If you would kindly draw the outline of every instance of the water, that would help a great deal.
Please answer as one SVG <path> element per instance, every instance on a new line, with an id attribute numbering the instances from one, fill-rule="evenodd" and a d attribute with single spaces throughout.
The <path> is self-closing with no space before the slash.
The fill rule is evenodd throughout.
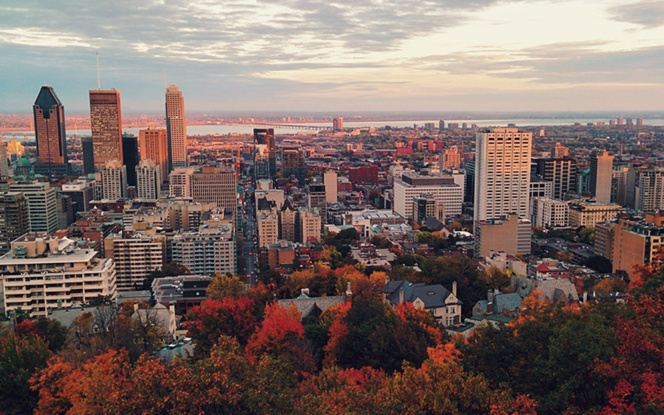
<path id="1" fill-rule="evenodd" d="M 511 123 L 517 126 L 538 126 L 573 125 L 578 123 L 584 126 L 588 123 L 604 122 L 608 125 L 609 120 L 605 118 L 567 118 L 563 119 L 547 118 L 540 119 L 489 119 L 457 120 L 453 119 L 445 120 L 446 126 L 450 123 L 458 123 L 460 127 L 464 122 L 469 126 L 476 124 L 481 127 L 494 126 L 506 126 Z M 192 125 L 187 127 L 188 136 L 207 135 L 253 134 L 253 128 L 268 128 L 237 125 Z M 439 120 L 430 120 L 390 121 L 344 121 L 344 128 L 360 128 L 372 127 L 381 128 L 387 125 L 398 128 L 411 127 L 415 124 L 422 128 L 425 123 L 433 123 L 437 128 Z M 0 136 L 4 136 L 6 141 L 15 137 L 22 141 L 25 137 L 29 140 L 34 140 L 34 131 L 22 131 L 18 132 L 1 132 Z M 274 133 L 280 135 L 305 134 L 314 132 L 312 130 L 301 130 L 289 128 L 277 128 Z M 664 119 L 659 118 L 655 119 L 644 119 L 644 125 L 659 126 L 664 125 Z M 126 128 L 122 131 L 138 136 L 141 128 Z M 81 129 L 77 132 L 79 137 L 91 136 L 90 129 Z M 301 124 L 319 126 L 326 124 L 321 122 L 303 123 Z M 72 138 L 75 134 L 75 130 L 67 130 L 67 136 Z M 330 122 L 328 127 L 332 127 Z"/>

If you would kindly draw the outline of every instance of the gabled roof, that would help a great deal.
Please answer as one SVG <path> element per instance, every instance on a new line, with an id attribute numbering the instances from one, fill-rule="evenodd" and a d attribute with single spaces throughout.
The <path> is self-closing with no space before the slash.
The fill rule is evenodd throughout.
<path id="1" fill-rule="evenodd" d="M 514 311 L 520 307 L 522 300 L 521 296 L 517 293 L 502 293 L 494 296 L 494 302 L 493 306 L 494 310 L 494 313 L 501 313 L 506 310 L 510 311 Z"/>
<path id="2" fill-rule="evenodd" d="M 551 269 L 543 263 L 536 267 L 536 271 L 541 272 L 551 272 Z"/>
<path id="3" fill-rule="evenodd" d="M 290 299 L 278 300 L 277 302 L 280 307 L 287 308 L 294 304 L 303 319 L 306 317 L 317 307 L 322 313 L 330 307 L 340 305 L 346 301 L 346 296 L 315 297 L 309 297 L 302 293 L 297 299 Z"/>
<path id="4" fill-rule="evenodd" d="M 445 300 L 452 294 L 445 288 L 439 284 L 434 285 L 418 286 L 413 288 L 411 297 L 408 302 L 412 302 L 419 298 L 423 302 L 425 308 L 436 308 L 445 306 Z"/>

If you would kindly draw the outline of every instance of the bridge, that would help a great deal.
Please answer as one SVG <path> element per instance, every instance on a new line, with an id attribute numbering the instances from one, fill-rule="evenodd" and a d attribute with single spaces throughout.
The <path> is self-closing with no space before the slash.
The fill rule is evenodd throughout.
<path id="1" fill-rule="evenodd" d="M 247 127 L 268 128 L 284 128 L 306 130 L 318 131 L 323 130 L 331 130 L 333 126 L 321 126 L 306 124 L 295 124 L 273 123 L 263 122 L 265 123 L 255 122 L 220 122 L 219 125 L 243 126 Z"/>

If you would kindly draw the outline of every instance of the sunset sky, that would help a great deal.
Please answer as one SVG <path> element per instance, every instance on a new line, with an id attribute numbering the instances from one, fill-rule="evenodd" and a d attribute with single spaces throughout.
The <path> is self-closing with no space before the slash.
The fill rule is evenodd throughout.
<path id="1" fill-rule="evenodd" d="M 167 83 L 178 85 L 185 96 L 187 111 L 357 111 L 378 110 L 411 111 L 533 111 L 664 110 L 664 1 L 574 0 L 569 1 L 417 0 L 283 0 L 263 1 L 163 0 L 159 1 L 7 0 L 0 3 L 0 112 L 29 112 L 42 84 L 52 85 L 69 113 L 88 112 L 88 90 L 98 87 L 94 53 L 99 52 L 102 87 L 120 89 L 124 111 L 158 112 L 163 110 L 165 72 Z"/>

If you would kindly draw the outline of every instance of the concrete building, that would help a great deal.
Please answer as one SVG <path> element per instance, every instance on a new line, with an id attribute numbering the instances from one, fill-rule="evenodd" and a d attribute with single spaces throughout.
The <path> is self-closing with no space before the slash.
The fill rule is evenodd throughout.
<path id="1" fill-rule="evenodd" d="M 35 134 L 37 149 L 37 162 L 35 165 L 35 173 L 44 174 L 51 176 L 65 176 L 69 174 L 69 168 L 66 144 L 64 107 L 55 93 L 52 87 L 43 85 L 33 106 Z M 6 154 L 1 163 L 6 166 Z"/>
<path id="2" fill-rule="evenodd" d="M 445 219 L 445 213 L 443 204 L 436 200 L 432 194 L 423 194 L 413 198 L 413 208 L 412 206 L 413 214 L 411 220 L 413 224 L 422 224 L 428 217 L 433 217 L 444 223 Z"/>
<path id="3" fill-rule="evenodd" d="M 164 129 L 148 129 L 139 130 L 139 143 L 141 160 L 151 160 L 159 165 L 160 172 L 162 181 L 167 179 L 169 171 L 168 166 L 168 146 L 167 131 Z"/>
<path id="4" fill-rule="evenodd" d="M 169 217 L 168 224 L 163 225 L 169 229 L 179 229 L 185 231 L 194 230 L 198 230 L 202 223 L 204 214 L 213 210 L 217 207 L 214 203 L 198 203 L 185 199 L 163 199 L 157 202 L 157 206 L 167 208 Z"/>
<path id="5" fill-rule="evenodd" d="M 463 192 L 463 188 L 454 183 L 454 178 L 450 176 L 420 176 L 410 172 L 405 172 L 402 176 L 401 180 L 395 180 L 393 187 L 394 195 L 394 212 L 406 219 L 411 219 L 413 216 L 413 199 L 423 194 L 429 194 L 433 196 L 439 204 L 443 207 L 446 217 L 458 215 L 462 214 Z"/>
<path id="6" fill-rule="evenodd" d="M 515 214 L 511 214 L 505 217 L 496 219 L 482 220 L 475 223 L 475 258 L 483 258 L 490 255 L 491 251 L 503 251 L 509 255 L 516 255 L 517 253 L 528 254 L 531 252 L 531 223 L 529 220 L 521 219 Z"/>
<path id="7" fill-rule="evenodd" d="M 300 234 L 298 239 L 303 243 L 313 242 L 318 243 L 321 239 L 321 234 L 322 220 L 316 209 L 299 208 L 298 212 L 299 230 Z"/>
<path id="8" fill-rule="evenodd" d="M 562 158 L 537 158 L 533 159 L 534 174 L 540 179 L 546 182 L 551 182 L 553 185 L 553 193 L 550 197 L 560 200 L 566 200 L 570 197 L 568 195 L 577 193 L 577 169 L 575 160 L 566 157 Z"/>
<path id="9" fill-rule="evenodd" d="M 235 171 L 231 168 L 223 167 L 203 167 L 200 171 L 196 171 L 191 178 L 191 196 L 193 201 L 203 203 L 215 203 L 218 208 L 222 208 L 229 211 L 235 218 L 237 207 L 237 183 Z"/>
<path id="10" fill-rule="evenodd" d="M 129 187 L 136 187 L 137 183 L 136 172 L 136 167 L 140 161 L 138 147 L 137 137 L 135 135 L 126 133 L 122 134 L 123 164 L 125 164 L 127 176 L 126 180 Z"/>
<path id="11" fill-rule="evenodd" d="M 214 228 L 206 227 L 197 232 L 183 232 L 174 236 L 172 242 L 172 250 L 173 260 L 186 267 L 195 274 L 211 276 L 215 274 L 237 274 L 236 245 L 233 226 L 228 223 Z"/>
<path id="12" fill-rule="evenodd" d="M 170 173 L 169 180 L 169 195 L 178 198 L 192 198 L 192 178 L 195 170 L 192 166 L 187 168 L 176 168 Z"/>
<path id="13" fill-rule="evenodd" d="M 529 211 L 529 198 L 531 162 L 532 132 L 521 132 L 516 128 L 494 128 L 477 133 L 476 139 L 474 217 L 475 222 L 498 218 L 515 212 L 521 218 L 527 218 Z"/>
<path id="14" fill-rule="evenodd" d="M 637 175 L 637 170 L 633 167 L 626 167 L 622 167 L 614 168 L 612 172 L 611 202 L 626 207 L 635 207 L 635 191 Z"/>
<path id="15" fill-rule="evenodd" d="M 444 153 L 440 156 L 440 160 L 439 162 L 441 170 L 448 169 L 458 169 L 461 164 L 461 155 L 458 150 L 457 146 L 453 146 L 447 149 L 446 149 Z"/>
<path id="16" fill-rule="evenodd" d="M 571 201 L 569 204 L 570 213 L 569 214 L 569 225 L 572 227 L 593 227 L 598 223 L 616 218 L 623 209 L 620 205 L 595 202 L 581 201 Z"/>
<path id="17" fill-rule="evenodd" d="M 655 212 L 664 208 L 664 168 L 658 167 L 653 167 L 647 169 L 638 171 L 636 179 L 635 188 L 634 208 L 639 211 L 646 212 Z"/>
<path id="18" fill-rule="evenodd" d="M 18 192 L 23 194 L 28 204 L 28 213 L 30 224 L 30 232 L 35 233 L 53 233 L 57 228 L 57 215 L 56 190 L 54 187 L 50 187 L 49 183 L 33 181 L 34 182 L 16 182 L 11 184 L 9 188 L 10 192 Z"/>
<path id="19" fill-rule="evenodd" d="M 333 119 L 333 130 L 336 131 L 342 131 L 344 130 L 343 121 L 344 121 L 342 117 L 336 117 L 334 118 Z"/>
<path id="20" fill-rule="evenodd" d="M 76 181 L 63 184 L 60 190 L 61 193 L 70 197 L 72 202 L 72 206 L 74 217 L 79 212 L 83 212 L 89 210 L 90 201 L 94 200 L 94 188 L 91 183 L 86 180 L 76 180 Z"/>
<path id="21" fill-rule="evenodd" d="M 531 219 L 533 226 L 545 228 L 565 227 L 569 226 L 569 204 L 566 202 L 548 197 L 538 197 L 533 199 L 532 200 L 532 219 Z"/>
<path id="22" fill-rule="evenodd" d="M 170 85 L 166 90 L 165 101 L 166 99 L 166 118 L 168 145 L 169 172 L 176 168 L 181 168 L 189 166 L 187 150 L 187 139 L 184 100 L 181 92 L 178 87 L 174 85 Z"/>
<path id="23" fill-rule="evenodd" d="M 261 209 L 260 204 L 262 200 L 273 206 L 277 209 L 281 209 L 284 203 L 285 198 L 283 189 L 270 189 L 268 190 L 255 190 L 254 194 L 255 196 L 255 201 L 257 209 Z"/>
<path id="24" fill-rule="evenodd" d="M 324 181 L 326 196 L 326 203 L 337 203 L 338 199 L 338 187 L 337 189 L 338 181 L 338 177 L 336 172 L 332 170 L 329 170 L 324 173 Z"/>
<path id="25" fill-rule="evenodd" d="M 122 164 L 123 160 L 122 141 L 122 127 L 121 116 L 120 93 L 116 90 L 89 90 L 90 104 L 90 115 L 92 135 L 94 164 L 96 169 L 100 168 L 110 161 L 117 160 Z"/>
<path id="26" fill-rule="evenodd" d="M 326 187 L 324 183 L 318 182 L 314 182 L 307 186 L 308 200 L 307 199 L 309 209 L 317 209 L 320 216 L 321 222 L 321 226 L 327 223 L 327 204 Z"/>
<path id="27" fill-rule="evenodd" d="M 275 243 L 267 245 L 267 251 L 268 265 L 271 270 L 283 266 L 292 266 L 295 258 L 295 246 L 291 241 L 280 240 Z"/>
<path id="28" fill-rule="evenodd" d="M 254 129 L 254 172 L 255 180 L 262 179 L 267 179 L 274 180 L 276 173 L 276 146 L 274 133 L 274 129 Z"/>
<path id="29" fill-rule="evenodd" d="M 603 203 L 607 204 L 611 203 L 611 187 L 613 164 L 614 156 L 608 154 L 608 153 L 605 149 L 601 154 L 597 154 L 591 157 L 590 178 L 590 191 L 599 203 Z"/>
<path id="30" fill-rule="evenodd" d="M 150 159 L 145 159 L 140 162 L 138 166 L 136 166 L 137 188 L 137 192 L 138 198 L 146 200 L 155 200 L 159 198 L 160 186 L 162 182 L 161 173 L 161 167 L 152 160 Z"/>
<path id="31" fill-rule="evenodd" d="M 297 223 L 297 211 L 291 204 L 289 199 L 287 199 L 278 213 L 279 217 L 279 239 L 294 242 L 296 242 L 299 234 L 297 231 L 299 226 Z"/>
<path id="32" fill-rule="evenodd" d="M 114 260 L 116 265 L 118 290 L 134 290 L 141 286 L 150 273 L 160 270 L 163 266 L 163 261 L 165 254 L 165 249 L 163 237 L 152 236 L 140 234 L 128 235 L 124 236 L 117 233 L 112 233 L 104 240 L 105 256 Z"/>
<path id="33" fill-rule="evenodd" d="M 102 199 L 115 200 L 127 197 L 127 175 L 126 166 L 122 164 L 118 159 L 109 161 L 99 168 L 102 192 Z"/>
<path id="34" fill-rule="evenodd" d="M 28 313 L 31 317 L 46 316 L 49 310 L 71 307 L 75 303 L 81 303 L 93 300 L 99 296 L 108 296 L 112 301 L 117 297 L 115 263 L 111 258 L 101 259 L 97 258 L 97 250 L 77 247 L 77 242 L 66 238 L 60 239 L 50 236 L 29 234 L 12 242 L 10 251 L 0 257 L 0 280 L 4 293 L 3 300 L 5 312 L 20 309 Z"/>
<path id="35" fill-rule="evenodd" d="M 270 244 L 274 244 L 278 240 L 279 230 L 279 223 L 277 214 L 275 212 L 259 211 L 257 214 L 258 242 L 259 248 L 265 248 Z"/>
<path id="36" fill-rule="evenodd" d="M 556 143 L 556 144 L 552 150 L 551 154 L 551 158 L 565 158 L 569 157 L 569 149 L 560 143 Z"/>
<path id="37" fill-rule="evenodd" d="M 293 174 L 295 174 L 300 170 L 304 169 L 305 165 L 305 159 L 303 154 L 299 147 L 288 147 L 284 146 L 282 149 L 282 177 L 288 177 Z"/>
<path id="38" fill-rule="evenodd" d="M 82 137 L 81 140 L 83 156 L 83 173 L 86 175 L 90 174 L 94 174 L 95 170 L 94 157 L 94 149 L 92 137 Z"/>
<path id="39" fill-rule="evenodd" d="M 29 216 L 27 200 L 22 193 L 14 192 L 2 192 L 0 195 L 0 255 L 3 255 L 9 251 L 11 246 L 11 242 L 23 235 L 29 231 Z"/>

